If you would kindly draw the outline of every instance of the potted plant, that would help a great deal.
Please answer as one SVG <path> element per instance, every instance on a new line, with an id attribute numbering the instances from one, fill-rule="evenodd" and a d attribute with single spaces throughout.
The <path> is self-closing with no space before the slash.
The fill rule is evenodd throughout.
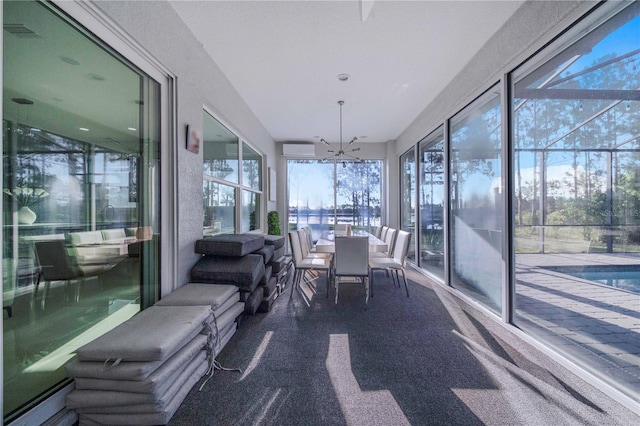
<path id="1" fill-rule="evenodd" d="M 36 214 L 30 208 L 30 206 L 50 194 L 43 189 L 39 188 L 16 187 L 12 189 L 5 188 L 3 192 L 15 200 L 21 206 L 18 210 L 18 222 L 21 224 L 31 224 L 35 222 L 36 218 Z"/>
<path id="2" fill-rule="evenodd" d="M 269 212 L 268 213 L 267 219 L 268 225 L 268 234 L 271 235 L 281 235 L 280 223 L 279 219 L 279 215 L 277 211 L 271 211 Z"/>

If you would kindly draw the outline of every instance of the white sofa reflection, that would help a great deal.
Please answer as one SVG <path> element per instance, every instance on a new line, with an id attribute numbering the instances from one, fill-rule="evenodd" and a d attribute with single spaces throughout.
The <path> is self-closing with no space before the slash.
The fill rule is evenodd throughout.
<path id="1" fill-rule="evenodd" d="M 128 256 L 129 252 L 129 245 L 137 241 L 135 236 L 127 237 L 124 229 L 108 229 L 110 230 L 72 232 L 67 234 L 68 249 L 80 268 L 90 267 L 101 264 L 114 264 Z"/>

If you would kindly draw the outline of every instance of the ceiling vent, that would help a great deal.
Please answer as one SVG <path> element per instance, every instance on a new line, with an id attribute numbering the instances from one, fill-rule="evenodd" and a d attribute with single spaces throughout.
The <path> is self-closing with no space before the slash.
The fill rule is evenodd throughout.
<path id="1" fill-rule="evenodd" d="M 315 157 L 315 144 L 283 144 L 283 155 L 286 157 Z"/>
<path id="2" fill-rule="evenodd" d="M 4 24 L 3 29 L 9 33 L 14 35 L 20 38 L 40 38 L 39 34 L 22 24 Z"/>

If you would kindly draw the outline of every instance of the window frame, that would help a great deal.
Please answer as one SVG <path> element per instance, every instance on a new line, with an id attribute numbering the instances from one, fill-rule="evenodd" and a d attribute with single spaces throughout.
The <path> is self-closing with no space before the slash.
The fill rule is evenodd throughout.
<path id="1" fill-rule="evenodd" d="M 174 141 L 178 140 L 176 119 L 177 103 L 177 76 L 151 55 L 120 28 L 94 4 L 89 2 L 74 2 L 56 1 L 43 3 L 55 13 L 63 15 L 71 25 L 80 31 L 87 32 L 99 42 L 143 72 L 159 84 L 159 136 L 161 169 L 160 178 L 160 185 L 163 195 L 160 202 L 160 211 L 165 213 L 160 216 L 159 228 L 163 242 L 160 246 L 160 256 L 163 260 L 159 265 L 159 273 L 160 281 L 156 287 L 156 298 L 172 290 L 172 283 L 177 282 L 177 226 L 174 219 L 178 214 L 176 195 L 168 197 L 163 194 L 177 194 L 177 167 L 178 149 Z M 58 387 L 50 390 L 44 398 L 22 414 L 12 420 L 12 424 L 40 424 L 51 418 L 66 406 L 65 396 L 74 389 L 74 383 L 62 384 Z M 4 386 L 0 386 L 0 400 L 4 400 Z M 0 19 L 4 22 L 2 7 L 0 7 Z M 0 369 L 0 380 L 4 381 L 4 374 Z M 1 324 L 5 319 L 0 319 Z"/>
<path id="2" fill-rule="evenodd" d="M 221 119 L 212 109 L 204 105 L 202 111 L 207 114 L 215 120 L 238 139 L 238 162 L 237 181 L 235 182 L 209 175 L 203 171 L 203 181 L 207 181 L 212 182 L 234 188 L 235 205 L 234 208 L 234 233 L 253 232 L 263 232 L 265 228 L 266 218 L 266 201 L 264 188 L 266 164 L 266 156 L 224 120 Z M 259 218 L 257 221 L 257 229 L 249 231 L 241 231 L 243 215 L 242 214 L 242 201 L 243 191 L 255 193 L 259 198 Z M 244 184 L 243 179 L 244 175 L 243 168 L 243 151 L 245 146 L 260 157 L 259 164 L 260 169 L 259 174 L 259 182 L 260 190 Z M 204 230 L 204 216 L 203 218 L 203 232 Z"/>

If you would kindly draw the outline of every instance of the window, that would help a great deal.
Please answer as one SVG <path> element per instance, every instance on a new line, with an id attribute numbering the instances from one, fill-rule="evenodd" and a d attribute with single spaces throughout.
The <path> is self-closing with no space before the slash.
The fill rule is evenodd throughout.
<path id="1" fill-rule="evenodd" d="M 411 233 L 411 241 L 407 257 L 410 261 L 415 261 L 415 248 L 416 212 L 416 173 L 415 150 L 413 149 L 400 156 L 401 174 L 401 195 L 402 195 L 400 208 L 401 216 L 401 229 Z"/>
<path id="2" fill-rule="evenodd" d="M 239 141 L 237 137 L 221 124 L 213 117 L 205 111 L 203 114 L 203 160 L 204 174 L 213 178 L 226 181 L 232 183 L 238 183 L 239 157 Z"/>
<path id="3" fill-rule="evenodd" d="M 419 193 L 420 240 L 419 245 L 420 261 L 419 266 L 444 280 L 445 276 L 444 265 L 444 211 L 445 201 L 444 182 L 445 178 L 444 149 L 444 130 L 440 129 L 419 143 L 420 180 Z"/>
<path id="4" fill-rule="evenodd" d="M 160 283 L 158 255 L 160 240 L 160 131 L 159 84 L 45 3 L 29 2 L 3 2 L 4 23 L 20 24 L 34 32 L 29 38 L 5 29 L 3 40 L 4 75 L 3 110 L 3 277 L 4 422 L 10 421 L 67 382 L 65 364 L 73 358 L 75 349 L 155 302 Z M 49 272 L 61 269 L 66 264 L 67 281 L 52 276 Z M 61 50 L 61 46 L 75 46 L 72 50 Z"/>
<path id="5" fill-rule="evenodd" d="M 361 162 L 345 162 L 346 167 L 336 167 L 336 163 L 319 160 L 287 160 L 288 178 L 288 209 L 289 231 L 308 225 L 315 239 L 319 238 L 322 232 L 333 228 L 336 223 L 351 224 L 354 228 L 369 229 L 380 224 L 382 184 L 382 160 L 365 160 Z"/>
<path id="6" fill-rule="evenodd" d="M 501 135 L 501 112 L 500 97 L 495 94 L 499 89 L 495 88 L 490 92 L 452 119 L 450 155 L 451 159 L 450 180 L 450 196 L 452 248 L 452 286 L 476 298 L 497 313 L 501 313 L 503 276 L 502 270 Z"/>
<path id="7" fill-rule="evenodd" d="M 245 143 L 243 143 L 243 153 L 242 157 L 243 169 L 242 186 L 258 191 L 262 190 L 262 157 Z"/>
<path id="8" fill-rule="evenodd" d="M 238 137 L 220 123 L 204 110 L 203 115 L 203 208 L 204 212 L 203 235 L 211 235 L 226 233 L 246 232 L 261 229 L 262 223 L 262 209 L 261 205 L 262 189 L 263 160 L 261 155 L 244 142 L 240 142 Z M 239 228 L 236 222 L 239 218 Z M 243 168 L 238 168 L 241 163 Z"/>
<path id="9" fill-rule="evenodd" d="M 638 256 L 640 249 L 640 141 L 637 134 L 640 121 L 640 104 L 638 100 L 640 53 L 640 4 L 634 3 L 535 69 L 515 72 L 513 111 L 514 163 L 512 203 L 516 270 L 515 325 L 544 341 L 594 374 L 637 400 L 640 394 L 637 378 L 631 371 L 638 368 L 638 335 L 632 324 L 637 322 L 640 281 Z"/>

